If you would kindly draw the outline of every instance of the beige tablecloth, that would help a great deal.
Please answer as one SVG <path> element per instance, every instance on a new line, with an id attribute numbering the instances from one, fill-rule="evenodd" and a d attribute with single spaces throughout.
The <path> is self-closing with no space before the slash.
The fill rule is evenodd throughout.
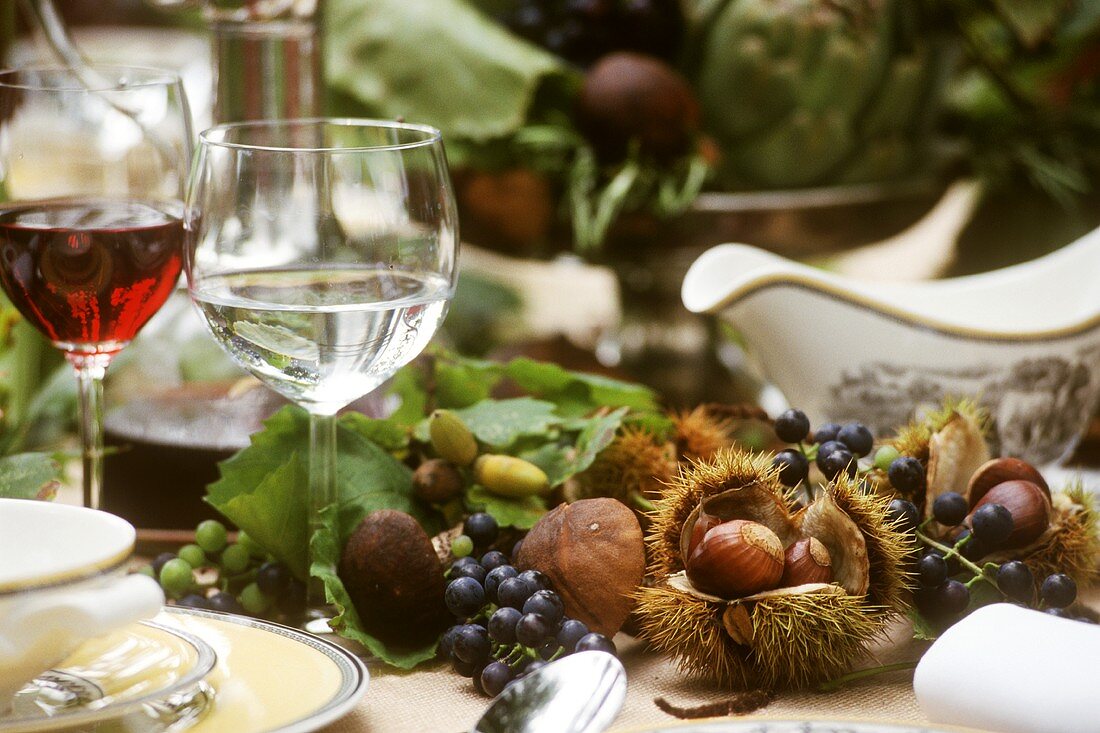
<path id="1" fill-rule="evenodd" d="M 365 697 L 353 713 L 324 730 L 329 733 L 453 733 L 470 729 L 485 709 L 489 701 L 474 691 L 470 681 L 453 673 L 447 664 L 408 673 L 396 673 L 380 666 L 372 666 L 370 685 Z M 674 723 L 677 719 L 659 709 L 653 701 L 660 696 L 681 709 L 730 699 L 729 692 L 685 680 L 667 659 L 647 649 L 643 643 L 621 634 L 615 640 L 628 675 L 628 696 L 612 730 L 623 732 L 649 724 Z M 754 715 L 849 719 L 858 718 L 912 722 L 923 721 L 912 690 L 910 670 L 868 678 L 834 693 L 806 692 L 782 694 Z M 911 640 L 908 623 L 892 627 L 890 637 L 872 649 L 873 658 L 868 660 L 868 666 L 918 659 L 923 646 Z"/>

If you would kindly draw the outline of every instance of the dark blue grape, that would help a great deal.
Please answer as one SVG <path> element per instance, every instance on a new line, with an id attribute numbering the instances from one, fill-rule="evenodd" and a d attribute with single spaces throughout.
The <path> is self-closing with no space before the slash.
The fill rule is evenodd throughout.
<path id="1" fill-rule="evenodd" d="M 523 615 L 519 610 L 509 607 L 503 607 L 496 610 L 488 621 L 488 631 L 492 640 L 501 644 L 513 644 L 516 640 L 515 634 L 516 626 Z"/>
<path id="2" fill-rule="evenodd" d="M 507 556 L 503 553 L 497 550 L 491 550 L 483 555 L 481 559 L 481 565 L 486 571 L 490 571 L 496 568 L 509 564 Z"/>
<path id="3" fill-rule="evenodd" d="M 498 595 L 498 589 L 499 585 L 503 580 L 516 577 L 519 573 L 512 565 L 503 565 L 489 571 L 486 576 L 483 584 L 487 598 L 491 603 L 499 604 Z"/>
<path id="4" fill-rule="evenodd" d="M 475 614 L 485 603 L 485 595 L 483 587 L 476 579 L 468 577 L 461 577 L 451 581 L 448 585 L 445 592 L 445 602 L 449 611 L 458 618 L 466 618 Z"/>
<path id="5" fill-rule="evenodd" d="M 590 651 L 600 651 L 609 653 L 614 655 L 617 651 L 613 642 L 605 636 L 598 633 L 593 632 L 586 635 L 579 640 L 575 647 L 575 652 Z"/>
<path id="6" fill-rule="evenodd" d="M 796 450 L 788 449 L 779 452 L 773 460 L 773 465 L 779 468 L 779 476 L 781 483 L 788 487 L 794 487 L 808 478 L 809 463 L 803 454 Z"/>
<path id="7" fill-rule="evenodd" d="M 451 566 L 450 571 L 451 573 L 455 572 L 458 568 L 469 565 L 474 565 L 479 564 L 476 558 L 469 556 L 465 556 L 454 561 Z"/>
<path id="8" fill-rule="evenodd" d="M 236 597 L 227 592 L 218 592 L 207 599 L 208 608 L 211 610 L 237 614 L 244 614 L 244 610 Z"/>
<path id="9" fill-rule="evenodd" d="M 469 663 L 461 659 L 452 651 L 451 656 L 452 667 L 455 672 L 461 676 L 468 678 L 474 677 L 480 670 L 480 666 L 473 663 Z"/>
<path id="10" fill-rule="evenodd" d="M 549 661 L 561 650 L 561 645 L 554 639 L 545 642 L 538 650 L 539 656 L 543 659 Z"/>
<path id="11" fill-rule="evenodd" d="M 482 565 L 475 563 L 470 563 L 459 567 L 453 568 L 450 575 L 450 579 L 456 579 L 462 577 L 466 577 L 474 579 L 479 583 L 483 583 L 486 577 L 487 573 L 486 569 Z"/>
<path id="12" fill-rule="evenodd" d="M 904 532 L 910 532 L 915 530 L 919 524 L 920 518 L 919 512 L 916 506 L 911 502 L 901 499 L 895 499 L 890 502 L 887 511 L 887 517 L 899 529 Z"/>
<path id="13" fill-rule="evenodd" d="M 1043 601 L 1047 606 L 1055 608 L 1065 608 L 1073 604 L 1077 595 L 1077 583 L 1070 577 L 1062 572 L 1048 576 L 1043 582 L 1040 589 L 1040 594 Z"/>
<path id="14" fill-rule="evenodd" d="M 176 558 L 178 556 L 174 553 L 168 552 L 164 552 L 157 555 L 154 559 L 151 564 L 155 577 L 159 577 L 161 569 L 168 561 Z"/>
<path id="15" fill-rule="evenodd" d="M 977 537 L 972 535 L 971 530 L 964 528 L 955 538 L 957 548 L 962 557 L 968 560 L 975 561 L 985 556 L 989 551 L 986 545 Z M 964 544 L 959 545 L 964 539 L 968 539 Z"/>
<path id="16" fill-rule="evenodd" d="M 918 459 L 908 456 L 902 456 L 892 461 L 886 473 L 892 486 L 899 491 L 911 495 L 917 494 L 924 488 L 925 480 L 924 468 Z"/>
<path id="17" fill-rule="evenodd" d="M 566 653 L 573 653 L 577 642 L 583 637 L 589 633 L 589 630 L 583 622 L 575 619 L 566 619 L 562 624 L 556 636 L 556 640 L 564 649 Z"/>
<path id="18" fill-rule="evenodd" d="M 798 443 L 806 439 L 810 429 L 810 423 L 805 413 L 796 409 L 788 409 L 777 417 L 775 421 L 775 431 L 778 438 L 782 441 L 788 443 Z"/>
<path id="19" fill-rule="evenodd" d="M 869 454 L 873 447 L 873 436 L 870 430 L 861 423 L 856 422 L 847 424 L 841 428 L 837 435 L 837 440 L 845 445 L 856 457 L 863 457 Z"/>
<path id="20" fill-rule="evenodd" d="M 182 596 L 177 602 L 176 600 L 177 605 L 187 607 L 199 609 L 209 609 L 209 603 L 207 597 L 195 593 L 192 593 Z"/>
<path id="21" fill-rule="evenodd" d="M 277 600 L 278 608 L 284 613 L 290 615 L 297 615 L 305 612 L 307 603 L 307 589 L 305 583 L 297 579 L 292 577 L 288 583 L 283 593 Z"/>
<path id="22" fill-rule="evenodd" d="M 930 553 L 923 556 L 918 563 L 918 573 L 921 584 L 926 587 L 937 587 L 943 583 L 948 577 L 948 567 L 947 563 L 941 555 Z"/>
<path id="23" fill-rule="evenodd" d="M 951 579 L 945 582 L 935 591 L 937 604 L 939 611 L 946 615 L 956 615 L 966 610 L 970 601 L 970 593 L 966 585 L 959 581 Z"/>
<path id="24" fill-rule="evenodd" d="M 1071 614 L 1063 608 L 1052 607 L 1044 609 L 1044 612 L 1050 615 L 1055 616 L 1060 618 L 1071 619 Z"/>
<path id="25" fill-rule="evenodd" d="M 842 473 L 846 473 L 850 477 L 854 477 L 858 470 L 856 459 L 852 452 L 846 449 L 837 449 L 828 454 L 820 466 L 822 473 L 830 480 L 834 479 Z"/>
<path id="26" fill-rule="evenodd" d="M 532 613 L 527 613 L 522 616 L 516 625 L 515 634 L 517 642 L 532 649 L 538 649 L 553 629 L 550 623 L 540 615 Z"/>
<path id="27" fill-rule="evenodd" d="M 932 512 L 936 521 L 947 526 L 957 526 L 964 520 L 969 509 L 968 503 L 965 497 L 956 492 L 948 492 L 936 497 L 933 503 Z"/>
<path id="28" fill-rule="evenodd" d="M 287 566 L 277 562 L 266 562 L 257 570 L 256 582 L 260 589 L 268 596 L 277 597 L 283 592 L 289 583 L 291 576 Z"/>
<path id="29" fill-rule="evenodd" d="M 820 445 L 837 440 L 841 426 L 836 423 L 826 423 L 818 427 L 814 434 L 814 441 Z"/>
<path id="30" fill-rule="evenodd" d="M 532 673 L 545 666 L 546 666 L 547 662 L 541 659 L 534 659 L 527 662 L 522 669 L 522 675 L 526 675 Z"/>
<path id="31" fill-rule="evenodd" d="M 463 533 L 473 540 L 475 547 L 485 547 L 492 544 L 498 536 L 499 528 L 497 521 L 490 515 L 484 512 L 478 512 L 467 517 L 463 526 Z"/>
<path id="32" fill-rule="evenodd" d="M 823 473 L 825 470 L 824 466 L 825 461 L 832 452 L 839 450 L 848 451 L 846 446 L 838 441 L 828 441 L 819 445 L 818 452 L 816 458 L 816 465 Z"/>
<path id="33" fill-rule="evenodd" d="M 1001 504 L 990 503 L 979 507 L 971 516 L 971 530 L 976 539 L 980 540 L 986 547 L 995 547 L 1005 541 L 1012 533 L 1014 524 L 1011 512 Z"/>
<path id="34" fill-rule="evenodd" d="M 549 590 L 540 590 L 531 595 L 523 605 L 522 610 L 524 614 L 538 613 L 551 625 L 556 625 L 561 621 L 564 611 L 563 603 L 557 593 Z"/>
<path id="35" fill-rule="evenodd" d="M 521 609 L 526 601 L 535 590 L 523 577 L 507 578 L 501 581 L 497 588 L 498 605 Z"/>
<path id="36" fill-rule="evenodd" d="M 448 628 L 441 637 L 438 652 L 439 655 L 445 658 L 450 658 L 455 638 L 463 626 L 463 624 L 457 624 Z"/>
<path id="37" fill-rule="evenodd" d="M 1033 599 L 1035 590 L 1034 577 L 1029 567 L 1021 561 L 1015 560 L 1004 563 L 997 569 L 996 582 L 999 589 L 1010 599 L 1029 604 Z"/>
<path id="38" fill-rule="evenodd" d="M 519 577 L 527 582 L 532 588 L 532 592 L 539 590 L 550 590 L 552 587 L 550 579 L 542 572 L 535 570 L 525 570 L 519 574 Z"/>
<path id="39" fill-rule="evenodd" d="M 482 671 L 480 677 L 481 686 L 485 694 L 495 697 L 500 694 L 507 685 L 513 678 L 513 673 L 510 667 L 505 663 L 498 661 L 494 661 L 487 665 Z"/>
<path id="40" fill-rule="evenodd" d="M 459 659 L 470 664 L 480 665 L 488 658 L 491 647 L 488 631 L 482 626 L 471 624 L 466 624 L 456 633 L 453 643 L 452 654 Z"/>

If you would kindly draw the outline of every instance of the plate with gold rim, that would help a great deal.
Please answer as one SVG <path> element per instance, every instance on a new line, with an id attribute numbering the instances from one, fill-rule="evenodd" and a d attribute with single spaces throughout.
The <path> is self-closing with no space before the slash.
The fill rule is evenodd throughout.
<path id="1" fill-rule="evenodd" d="M 127 721 L 120 730 L 149 731 L 180 725 L 201 716 L 209 702 L 211 690 L 202 682 L 216 667 L 216 655 L 212 646 L 190 632 L 153 621 L 142 621 L 87 641 L 59 665 L 42 673 L 12 696 L 7 705 L 0 705 L 0 730 L 4 733 L 26 733 L 89 728 L 111 721 Z"/>
<path id="2" fill-rule="evenodd" d="M 217 654 L 217 664 L 205 681 L 213 691 L 214 699 L 205 715 L 186 728 L 189 733 L 309 733 L 331 723 L 349 713 L 366 692 L 369 676 L 364 663 L 349 651 L 320 637 L 292 628 L 244 616 L 185 608 L 166 608 L 156 621 L 200 638 L 212 646 Z"/>

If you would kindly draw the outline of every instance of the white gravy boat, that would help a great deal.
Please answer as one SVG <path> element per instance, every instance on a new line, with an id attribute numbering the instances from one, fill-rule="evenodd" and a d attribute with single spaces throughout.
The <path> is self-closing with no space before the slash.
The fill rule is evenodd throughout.
<path id="1" fill-rule="evenodd" d="M 164 603 L 163 593 L 154 579 L 140 575 L 123 575 L 135 541 L 135 530 L 129 523 L 111 514 L 84 508 L 30 500 L 0 499 L 0 715 L 7 709 L 12 694 L 38 674 L 64 659 L 86 640 L 132 622 L 155 615 Z"/>
<path id="2" fill-rule="evenodd" d="M 1034 261 L 978 275 L 933 281 L 904 283 L 850 279 L 809 267 L 747 245 L 727 244 L 711 248 L 694 262 L 682 283 L 682 301 L 691 312 L 718 314 L 744 336 L 753 359 L 790 402 L 818 421 L 860 420 L 879 433 L 887 432 L 949 396 L 977 398 L 993 415 L 994 440 L 1002 454 L 1018 456 L 1041 465 L 1064 458 L 1073 450 L 1100 398 L 1100 229 L 1068 246 Z"/>

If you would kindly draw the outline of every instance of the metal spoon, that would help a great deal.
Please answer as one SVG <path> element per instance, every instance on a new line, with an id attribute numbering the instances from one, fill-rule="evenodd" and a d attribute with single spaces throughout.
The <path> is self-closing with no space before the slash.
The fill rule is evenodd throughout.
<path id="1" fill-rule="evenodd" d="M 509 685 L 496 699 L 472 729 L 470 733 L 597 733 L 604 730 L 613 722 L 625 699 L 626 679 L 624 668 L 617 658 L 604 652 L 586 651 L 564 657 Z"/>

